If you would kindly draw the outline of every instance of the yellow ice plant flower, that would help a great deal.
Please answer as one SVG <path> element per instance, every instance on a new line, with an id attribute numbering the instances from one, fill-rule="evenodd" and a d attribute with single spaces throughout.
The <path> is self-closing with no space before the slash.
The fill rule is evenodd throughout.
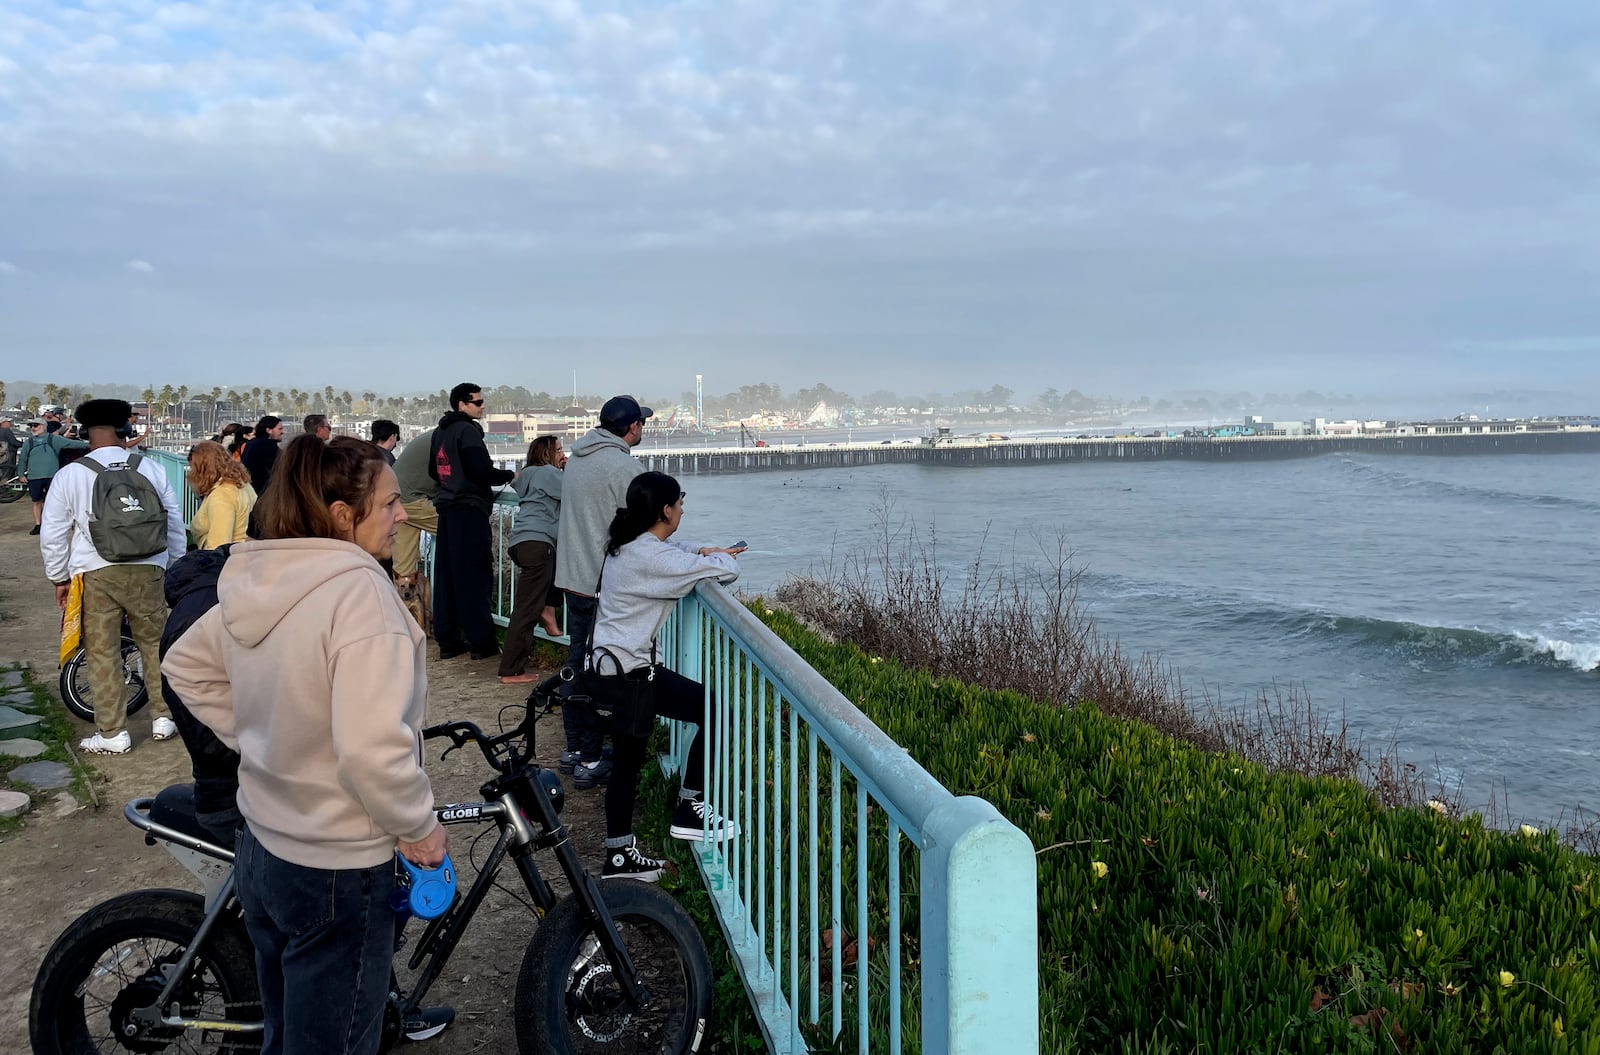
<path id="1" fill-rule="evenodd" d="M 1519 830 L 1522 835 L 1528 837 L 1533 837 L 1541 834 L 1540 829 L 1530 824 L 1522 824 Z"/>
<path id="2" fill-rule="evenodd" d="M 1443 802 L 1436 800 L 1428 800 L 1426 804 L 1428 808 L 1437 813 L 1442 815 L 1448 813 L 1448 808 Z"/>
<path id="3" fill-rule="evenodd" d="M 1091 863 L 1092 869 L 1097 879 L 1102 879 L 1106 878 L 1109 872 L 1108 866 L 1102 861 L 1096 860 Z"/>
<path id="4" fill-rule="evenodd" d="M 1501 970 L 1498 976 L 1499 984 L 1504 988 L 1510 988 L 1515 984 L 1516 978 L 1513 972 Z"/>

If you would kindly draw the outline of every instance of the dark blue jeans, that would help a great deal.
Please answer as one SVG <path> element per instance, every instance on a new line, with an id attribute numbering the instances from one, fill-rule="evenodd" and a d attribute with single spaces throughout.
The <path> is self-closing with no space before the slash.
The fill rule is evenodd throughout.
<path id="1" fill-rule="evenodd" d="M 246 826 L 238 840 L 235 866 L 246 928 L 255 947 L 265 1027 L 262 1055 L 371 1055 L 379 1050 L 398 919 L 388 903 L 396 884 L 393 861 L 367 869 L 325 870 L 296 865 L 278 858 L 261 846 Z"/>
<path id="2" fill-rule="evenodd" d="M 582 672 L 585 653 L 597 615 L 597 598 L 568 591 L 566 595 L 570 643 L 567 664 L 574 672 Z M 603 733 L 594 726 L 587 713 L 587 708 L 581 705 L 563 704 L 562 715 L 567 750 L 578 754 L 584 762 L 592 762 L 601 759 L 604 739 Z M 576 690 L 580 685 L 575 681 L 567 684 Z"/>

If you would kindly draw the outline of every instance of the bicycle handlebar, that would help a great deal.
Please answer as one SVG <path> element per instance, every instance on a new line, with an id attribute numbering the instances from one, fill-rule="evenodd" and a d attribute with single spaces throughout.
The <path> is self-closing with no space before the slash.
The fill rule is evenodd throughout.
<path id="1" fill-rule="evenodd" d="M 475 743 L 491 767 L 504 774 L 509 774 L 521 760 L 519 754 L 511 743 L 521 732 L 520 728 L 497 736 L 488 736 L 474 723 L 467 721 L 453 721 L 424 728 L 422 734 L 424 739 L 448 738 L 453 746 L 447 751 L 462 747 L 469 743 Z"/>

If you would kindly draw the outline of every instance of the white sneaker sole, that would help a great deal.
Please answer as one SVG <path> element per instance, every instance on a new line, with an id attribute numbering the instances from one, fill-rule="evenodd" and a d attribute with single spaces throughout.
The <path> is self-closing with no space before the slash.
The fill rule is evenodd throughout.
<path id="1" fill-rule="evenodd" d="M 674 825 L 669 829 L 672 837 L 683 841 L 719 843 L 735 837 L 738 833 L 738 826 L 730 823 L 726 825 L 718 831 L 711 832 L 708 839 L 705 830 L 699 827 L 690 828 Z"/>
<path id="2" fill-rule="evenodd" d="M 666 870 L 663 868 L 650 871 L 619 873 L 608 873 L 603 875 L 602 879 L 627 879 L 652 883 L 657 883 Z"/>
<path id="3" fill-rule="evenodd" d="M 79 750 L 92 754 L 105 755 L 120 755 L 129 753 L 131 750 L 131 744 L 129 747 L 115 748 L 95 746 L 90 746 L 86 744 L 80 743 Z"/>
<path id="4" fill-rule="evenodd" d="M 419 1042 L 429 1040 L 445 1031 L 450 1023 L 445 1023 L 430 1028 L 413 1032 L 406 1032 L 402 1034 L 409 1042 Z"/>

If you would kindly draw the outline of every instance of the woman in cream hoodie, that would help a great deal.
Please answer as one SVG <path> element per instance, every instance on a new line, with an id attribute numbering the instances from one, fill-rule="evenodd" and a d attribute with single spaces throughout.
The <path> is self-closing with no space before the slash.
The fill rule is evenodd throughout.
<path id="1" fill-rule="evenodd" d="M 190 487 L 204 498 L 189 526 L 198 549 L 207 550 L 245 540 L 250 513 L 257 500 L 248 472 L 232 458 L 220 443 L 207 440 L 195 444 L 189 451 L 188 479 Z"/>
<path id="2" fill-rule="evenodd" d="M 427 698 L 423 638 L 378 562 L 391 554 L 396 525 L 404 519 L 397 480 L 376 447 L 358 439 L 299 437 L 286 448 L 257 512 L 263 540 L 236 544 L 218 580 L 218 603 L 172 646 L 162 667 L 168 681 L 197 717 L 240 755 L 238 806 L 247 824 L 238 841 L 235 864 L 247 930 L 255 946 L 266 1027 L 262 1050 L 269 1055 L 364 1055 L 378 1050 L 397 921 L 388 901 L 396 887 L 394 853 L 429 868 L 443 861 L 447 840 L 434 815 L 432 790 L 423 768 L 420 735 Z"/>

